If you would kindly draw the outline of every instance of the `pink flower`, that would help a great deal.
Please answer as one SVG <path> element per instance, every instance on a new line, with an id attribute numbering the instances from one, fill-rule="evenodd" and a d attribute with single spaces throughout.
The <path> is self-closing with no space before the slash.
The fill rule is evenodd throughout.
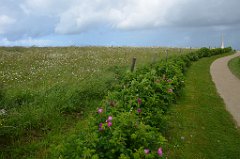
<path id="1" fill-rule="evenodd" d="M 107 120 L 107 121 L 111 121 L 113 119 L 112 116 L 109 116 Z"/>
<path id="2" fill-rule="evenodd" d="M 103 131 L 104 130 L 103 125 L 103 123 L 100 123 L 99 126 L 99 131 Z"/>
<path id="3" fill-rule="evenodd" d="M 160 157 L 162 157 L 163 154 L 161 146 L 158 150 L 158 152 L 157 152 Z"/>
<path id="4" fill-rule="evenodd" d="M 139 107 L 137 110 L 138 113 L 141 113 L 142 111 Z"/>
<path id="5" fill-rule="evenodd" d="M 149 154 L 150 150 L 148 149 L 144 149 L 144 152 L 145 154 Z"/>
<path id="6" fill-rule="evenodd" d="M 110 122 L 107 122 L 107 126 L 110 127 L 112 126 L 112 122 L 108 121 Z"/>
<path id="7" fill-rule="evenodd" d="M 138 98 L 137 101 L 140 106 L 142 103 L 142 102 L 141 98 Z"/>
<path id="8" fill-rule="evenodd" d="M 100 109 L 99 107 L 98 112 L 100 115 L 103 111 L 103 109 L 101 108 Z"/>
<path id="9" fill-rule="evenodd" d="M 173 93 L 173 89 L 169 88 L 171 89 L 168 89 L 168 93 Z"/>

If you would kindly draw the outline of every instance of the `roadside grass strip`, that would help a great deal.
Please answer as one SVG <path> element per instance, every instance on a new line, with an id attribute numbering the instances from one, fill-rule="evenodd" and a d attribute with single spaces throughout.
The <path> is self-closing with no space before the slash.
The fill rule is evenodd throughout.
<path id="1" fill-rule="evenodd" d="M 169 130 L 169 141 L 172 145 L 171 156 L 170 158 L 197 159 L 207 159 L 211 158 L 218 159 L 236 159 L 240 157 L 240 131 L 235 125 L 231 115 L 226 111 L 224 102 L 218 94 L 215 87 L 214 83 L 212 82 L 209 68 L 212 62 L 216 59 L 230 54 L 223 54 L 225 55 L 220 55 L 209 58 L 204 58 L 193 64 L 187 72 L 185 81 L 186 86 L 183 90 L 184 94 L 177 103 L 176 106 L 171 107 L 169 124 L 171 127 Z"/>
<path id="2" fill-rule="evenodd" d="M 240 79 L 240 57 L 237 57 L 235 58 L 231 60 L 230 60 L 228 64 L 229 68 L 234 75 Z"/>

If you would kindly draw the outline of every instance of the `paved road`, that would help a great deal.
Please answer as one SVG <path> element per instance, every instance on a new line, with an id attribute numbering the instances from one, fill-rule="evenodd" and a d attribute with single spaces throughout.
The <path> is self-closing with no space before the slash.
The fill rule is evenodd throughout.
<path id="1" fill-rule="evenodd" d="M 228 67 L 228 61 L 235 57 L 240 56 L 240 52 L 238 52 L 234 54 L 226 57 L 220 58 L 214 61 L 211 66 L 210 68 L 211 76 L 212 74 L 212 79 L 214 82 L 217 88 L 217 90 L 220 95 L 223 99 L 226 105 L 226 109 L 231 113 L 237 124 L 240 128 L 240 80 L 232 74 Z"/>

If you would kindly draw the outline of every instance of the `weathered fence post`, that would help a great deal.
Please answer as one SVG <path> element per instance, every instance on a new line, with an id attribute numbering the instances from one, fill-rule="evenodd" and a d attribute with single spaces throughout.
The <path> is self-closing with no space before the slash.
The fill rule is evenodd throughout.
<path id="1" fill-rule="evenodd" d="M 131 72 L 133 72 L 135 67 L 136 61 L 136 57 L 135 57 L 132 59 Z"/>

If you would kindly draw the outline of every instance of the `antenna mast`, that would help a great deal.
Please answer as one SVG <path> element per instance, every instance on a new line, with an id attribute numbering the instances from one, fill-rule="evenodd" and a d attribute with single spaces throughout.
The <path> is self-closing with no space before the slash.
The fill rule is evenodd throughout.
<path id="1" fill-rule="evenodd" d="M 223 33 L 222 35 L 222 39 L 221 37 L 222 41 L 221 44 L 221 48 L 224 49 L 225 47 L 224 46 L 224 42 Z"/>

